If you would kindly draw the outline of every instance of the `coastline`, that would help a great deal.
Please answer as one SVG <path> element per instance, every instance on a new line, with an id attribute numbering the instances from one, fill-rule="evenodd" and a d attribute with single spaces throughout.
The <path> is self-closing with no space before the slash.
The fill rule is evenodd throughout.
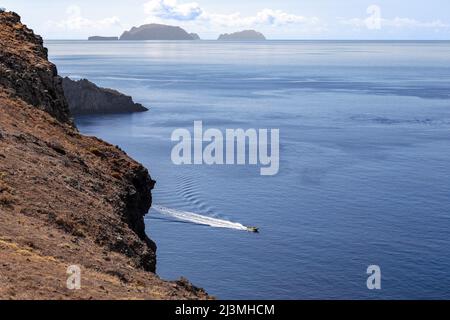
<path id="1" fill-rule="evenodd" d="M 0 89 L 0 217 L 0 255 L 2 260 L 0 297 L 7 299 L 209 299 L 204 291 L 193 286 L 185 278 L 175 282 L 162 281 L 156 274 L 156 244 L 146 236 L 143 217 L 147 214 L 152 202 L 151 191 L 155 183 L 146 168 L 129 157 L 120 149 L 94 137 L 87 137 L 80 134 L 73 123 L 63 91 L 61 80 L 54 65 L 48 61 L 42 39 L 21 23 L 19 15 L 3 11 L 0 15 L 1 36 Z M 67 270 L 72 266 L 79 266 L 82 275 L 81 290 L 70 290 L 65 283 L 68 278 Z"/>

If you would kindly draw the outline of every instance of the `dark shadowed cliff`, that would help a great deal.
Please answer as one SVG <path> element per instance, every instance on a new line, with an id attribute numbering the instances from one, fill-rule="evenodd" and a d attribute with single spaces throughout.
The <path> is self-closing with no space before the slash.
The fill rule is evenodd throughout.
<path id="1" fill-rule="evenodd" d="M 143 218 L 152 203 L 151 193 L 154 183 L 144 167 L 130 158 L 118 148 L 96 138 L 80 135 L 72 122 L 60 79 L 54 65 L 47 61 L 47 52 L 42 45 L 42 39 L 21 23 L 18 15 L 6 12 L 0 14 L 0 281 L 0 299 L 190 299 L 207 298 L 206 294 L 184 280 L 172 283 L 161 280 L 154 274 L 156 245 L 145 235 Z M 71 265 L 79 265 L 82 271 L 81 290 L 70 291 L 66 288 L 67 268 Z"/>
<path id="2" fill-rule="evenodd" d="M 74 115 L 97 114 L 127 113 L 148 111 L 148 109 L 138 103 L 134 103 L 131 97 L 123 94 L 113 89 L 101 88 L 97 86 L 93 83 L 85 79 L 77 81 L 72 80 L 67 77 L 63 79 L 63 84 L 64 92 L 68 102 L 70 111 Z"/>
<path id="3" fill-rule="evenodd" d="M 47 49 L 43 47 L 43 41 L 41 37 L 34 34 L 31 30 L 20 24 L 20 18 L 17 14 L 3 12 L 1 15 L 1 37 L 2 47 L 0 47 L 1 54 L 0 69 L 0 84 L 4 92 L 21 99 L 23 101 L 52 115 L 57 119 L 66 123 L 70 121 L 68 106 L 66 102 L 61 84 L 61 78 L 57 76 L 57 71 L 55 66 L 47 62 Z"/>

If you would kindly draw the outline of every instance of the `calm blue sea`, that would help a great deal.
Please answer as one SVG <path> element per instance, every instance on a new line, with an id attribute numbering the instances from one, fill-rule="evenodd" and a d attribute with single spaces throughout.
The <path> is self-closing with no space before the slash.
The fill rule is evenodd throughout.
<path id="1" fill-rule="evenodd" d="M 157 184 L 154 196 L 154 205 L 262 228 L 260 234 L 182 221 L 152 209 L 146 220 L 148 235 L 158 243 L 158 275 L 167 279 L 185 277 L 219 298 L 240 299 L 381 299 L 450 298 L 450 42 L 335 42 L 273 41 L 252 43 L 203 41 L 193 42 L 112 42 L 46 41 L 51 60 L 57 65 L 60 73 L 75 78 L 87 78 L 101 86 L 114 88 L 133 96 L 135 100 L 151 108 L 149 112 L 141 114 L 86 117 L 76 119 L 82 133 L 98 136 L 121 147 L 149 168 Z M 272 177 L 263 177 L 256 166 L 174 166 L 171 161 L 171 132 L 177 128 L 192 128 L 194 120 L 201 120 L 207 128 L 280 128 L 281 162 L 279 175 Z M 366 286 L 368 265 L 379 265 L 382 273 L 382 290 L 370 291 Z"/>

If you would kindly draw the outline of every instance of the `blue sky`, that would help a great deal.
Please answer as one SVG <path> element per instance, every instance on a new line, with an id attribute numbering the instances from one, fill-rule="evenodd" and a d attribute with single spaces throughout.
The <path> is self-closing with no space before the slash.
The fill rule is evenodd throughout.
<path id="1" fill-rule="evenodd" d="M 104 0 L 35 0 L 0 0 L 0 6 L 20 14 L 24 22 L 47 39 L 83 39 L 91 35 L 119 35 L 126 29 L 143 24 L 154 22 L 182 26 L 189 32 L 196 32 L 204 39 L 215 39 L 221 33 L 249 29 L 255 29 L 262 32 L 270 39 L 444 39 L 450 39 L 450 1 L 436 0 L 368 0 L 271 0 L 245 0 L 130 0 L 126 1 Z"/>

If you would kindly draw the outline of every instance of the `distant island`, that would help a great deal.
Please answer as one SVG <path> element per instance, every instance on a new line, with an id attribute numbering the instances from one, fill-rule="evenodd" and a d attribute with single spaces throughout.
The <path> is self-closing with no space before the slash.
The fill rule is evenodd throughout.
<path id="1" fill-rule="evenodd" d="M 130 31 L 125 31 L 120 38 L 120 40 L 200 40 L 200 38 L 197 34 L 193 33 L 189 33 L 180 27 L 176 26 L 172 26 L 160 24 L 147 24 L 139 27 L 133 27 Z"/>
<path id="2" fill-rule="evenodd" d="M 192 38 L 192 40 L 201 40 L 200 36 L 198 34 L 194 33 L 190 33 L 190 35 Z"/>
<path id="3" fill-rule="evenodd" d="M 90 41 L 116 41 L 120 39 L 116 36 L 109 37 L 99 36 L 92 36 L 87 39 Z"/>
<path id="4" fill-rule="evenodd" d="M 230 34 L 223 34 L 219 36 L 218 40 L 221 41 L 259 41 L 266 40 L 266 37 L 261 33 L 254 30 L 244 30 L 244 31 L 232 33 Z"/>
<path id="5" fill-rule="evenodd" d="M 127 41 L 164 40 L 201 40 L 200 36 L 195 33 L 189 33 L 181 27 L 154 23 L 150 24 L 146 24 L 138 27 L 134 27 L 129 30 L 124 32 L 120 37 L 111 36 L 107 37 L 103 36 L 92 36 L 87 39 L 90 41 L 112 41 L 123 40 Z M 239 32 L 221 34 L 218 39 L 220 41 L 263 41 L 268 39 L 260 32 L 253 30 L 244 30 Z"/>

